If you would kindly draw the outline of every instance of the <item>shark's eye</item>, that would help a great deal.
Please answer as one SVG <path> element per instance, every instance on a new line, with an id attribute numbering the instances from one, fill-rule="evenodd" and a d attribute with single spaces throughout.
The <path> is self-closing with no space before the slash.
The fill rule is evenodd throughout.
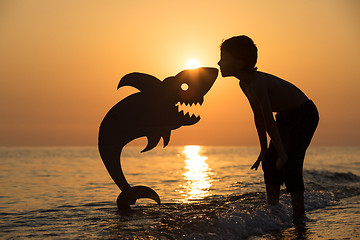
<path id="1" fill-rule="evenodd" d="M 181 88 L 183 91 L 187 91 L 189 88 L 189 87 L 187 83 L 183 83 L 181 86 Z"/>

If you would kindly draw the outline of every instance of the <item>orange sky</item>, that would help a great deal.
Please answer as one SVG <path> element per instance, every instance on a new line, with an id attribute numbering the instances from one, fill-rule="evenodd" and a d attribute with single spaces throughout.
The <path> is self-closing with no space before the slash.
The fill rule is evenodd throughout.
<path id="1" fill-rule="evenodd" d="M 356 0 L 254 1 L 155 1 L 63 1 L 41 0 L 34 1 L 2 0 L 0 4 L 0 146 L 96 145 L 98 128 L 103 117 L 112 106 L 133 91 L 130 87 L 116 90 L 119 79 L 125 74 L 135 71 L 148 73 L 162 79 L 183 70 L 188 59 L 197 58 L 203 66 L 217 66 L 220 45 L 223 39 L 242 34 L 252 37 L 259 49 L 258 69 L 268 72 L 292 82 L 303 90 L 318 106 L 320 113 L 320 124 L 313 141 L 315 145 L 360 145 L 360 91 L 360 3 Z M 249 104 L 241 91 L 235 78 L 219 78 L 205 98 L 205 102 L 200 112 L 202 119 L 198 124 L 173 131 L 170 145 L 183 144 L 226 145 L 257 145 L 258 141 Z"/>

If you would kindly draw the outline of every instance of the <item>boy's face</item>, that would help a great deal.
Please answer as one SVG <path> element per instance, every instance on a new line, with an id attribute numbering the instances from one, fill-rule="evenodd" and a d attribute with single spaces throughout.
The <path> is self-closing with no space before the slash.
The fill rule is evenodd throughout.
<path id="1" fill-rule="evenodd" d="M 220 60 L 218 63 L 219 67 L 220 65 L 221 75 L 224 77 L 230 76 L 234 76 L 241 68 L 242 64 L 242 61 L 236 59 L 227 51 L 222 50 L 220 54 Z"/>

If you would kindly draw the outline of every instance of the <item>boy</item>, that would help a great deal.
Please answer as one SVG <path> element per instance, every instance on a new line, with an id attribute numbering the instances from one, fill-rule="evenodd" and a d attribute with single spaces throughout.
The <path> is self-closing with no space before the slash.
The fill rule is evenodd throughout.
<path id="1" fill-rule="evenodd" d="M 266 185 L 267 201 L 269 205 L 277 205 L 279 201 L 280 185 L 285 183 L 287 190 L 291 195 L 293 210 L 293 221 L 295 224 L 300 223 L 304 223 L 305 219 L 304 200 L 304 186 L 302 174 L 303 164 L 306 149 L 309 145 L 318 123 L 319 119 L 318 112 L 313 102 L 299 89 L 292 84 L 275 76 L 258 71 L 255 66 L 257 61 L 257 48 L 251 39 L 246 36 L 236 36 L 224 41 L 221 46 L 221 58 L 218 63 L 223 77 L 233 76 L 240 80 L 239 85 L 246 96 L 250 104 L 254 114 L 254 119 L 259 139 L 261 150 L 258 159 L 252 167 L 256 170 L 261 160 Z M 271 140 L 269 146 L 267 144 L 267 134 L 268 134 Z M 275 121 L 272 112 L 277 112 Z"/>

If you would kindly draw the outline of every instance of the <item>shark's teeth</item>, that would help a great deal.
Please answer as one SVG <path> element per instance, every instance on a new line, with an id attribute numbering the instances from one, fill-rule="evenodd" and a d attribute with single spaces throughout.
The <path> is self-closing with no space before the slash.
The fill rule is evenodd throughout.
<path id="1" fill-rule="evenodd" d="M 187 118 L 200 119 L 200 118 L 196 112 L 199 112 L 199 110 L 203 102 L 203 99 L 199 100 L 201 101 L 195 102 L 187 102 L 179 101 L 175 106 L 177 107 L 177 111 L 183 115 Z"/>

